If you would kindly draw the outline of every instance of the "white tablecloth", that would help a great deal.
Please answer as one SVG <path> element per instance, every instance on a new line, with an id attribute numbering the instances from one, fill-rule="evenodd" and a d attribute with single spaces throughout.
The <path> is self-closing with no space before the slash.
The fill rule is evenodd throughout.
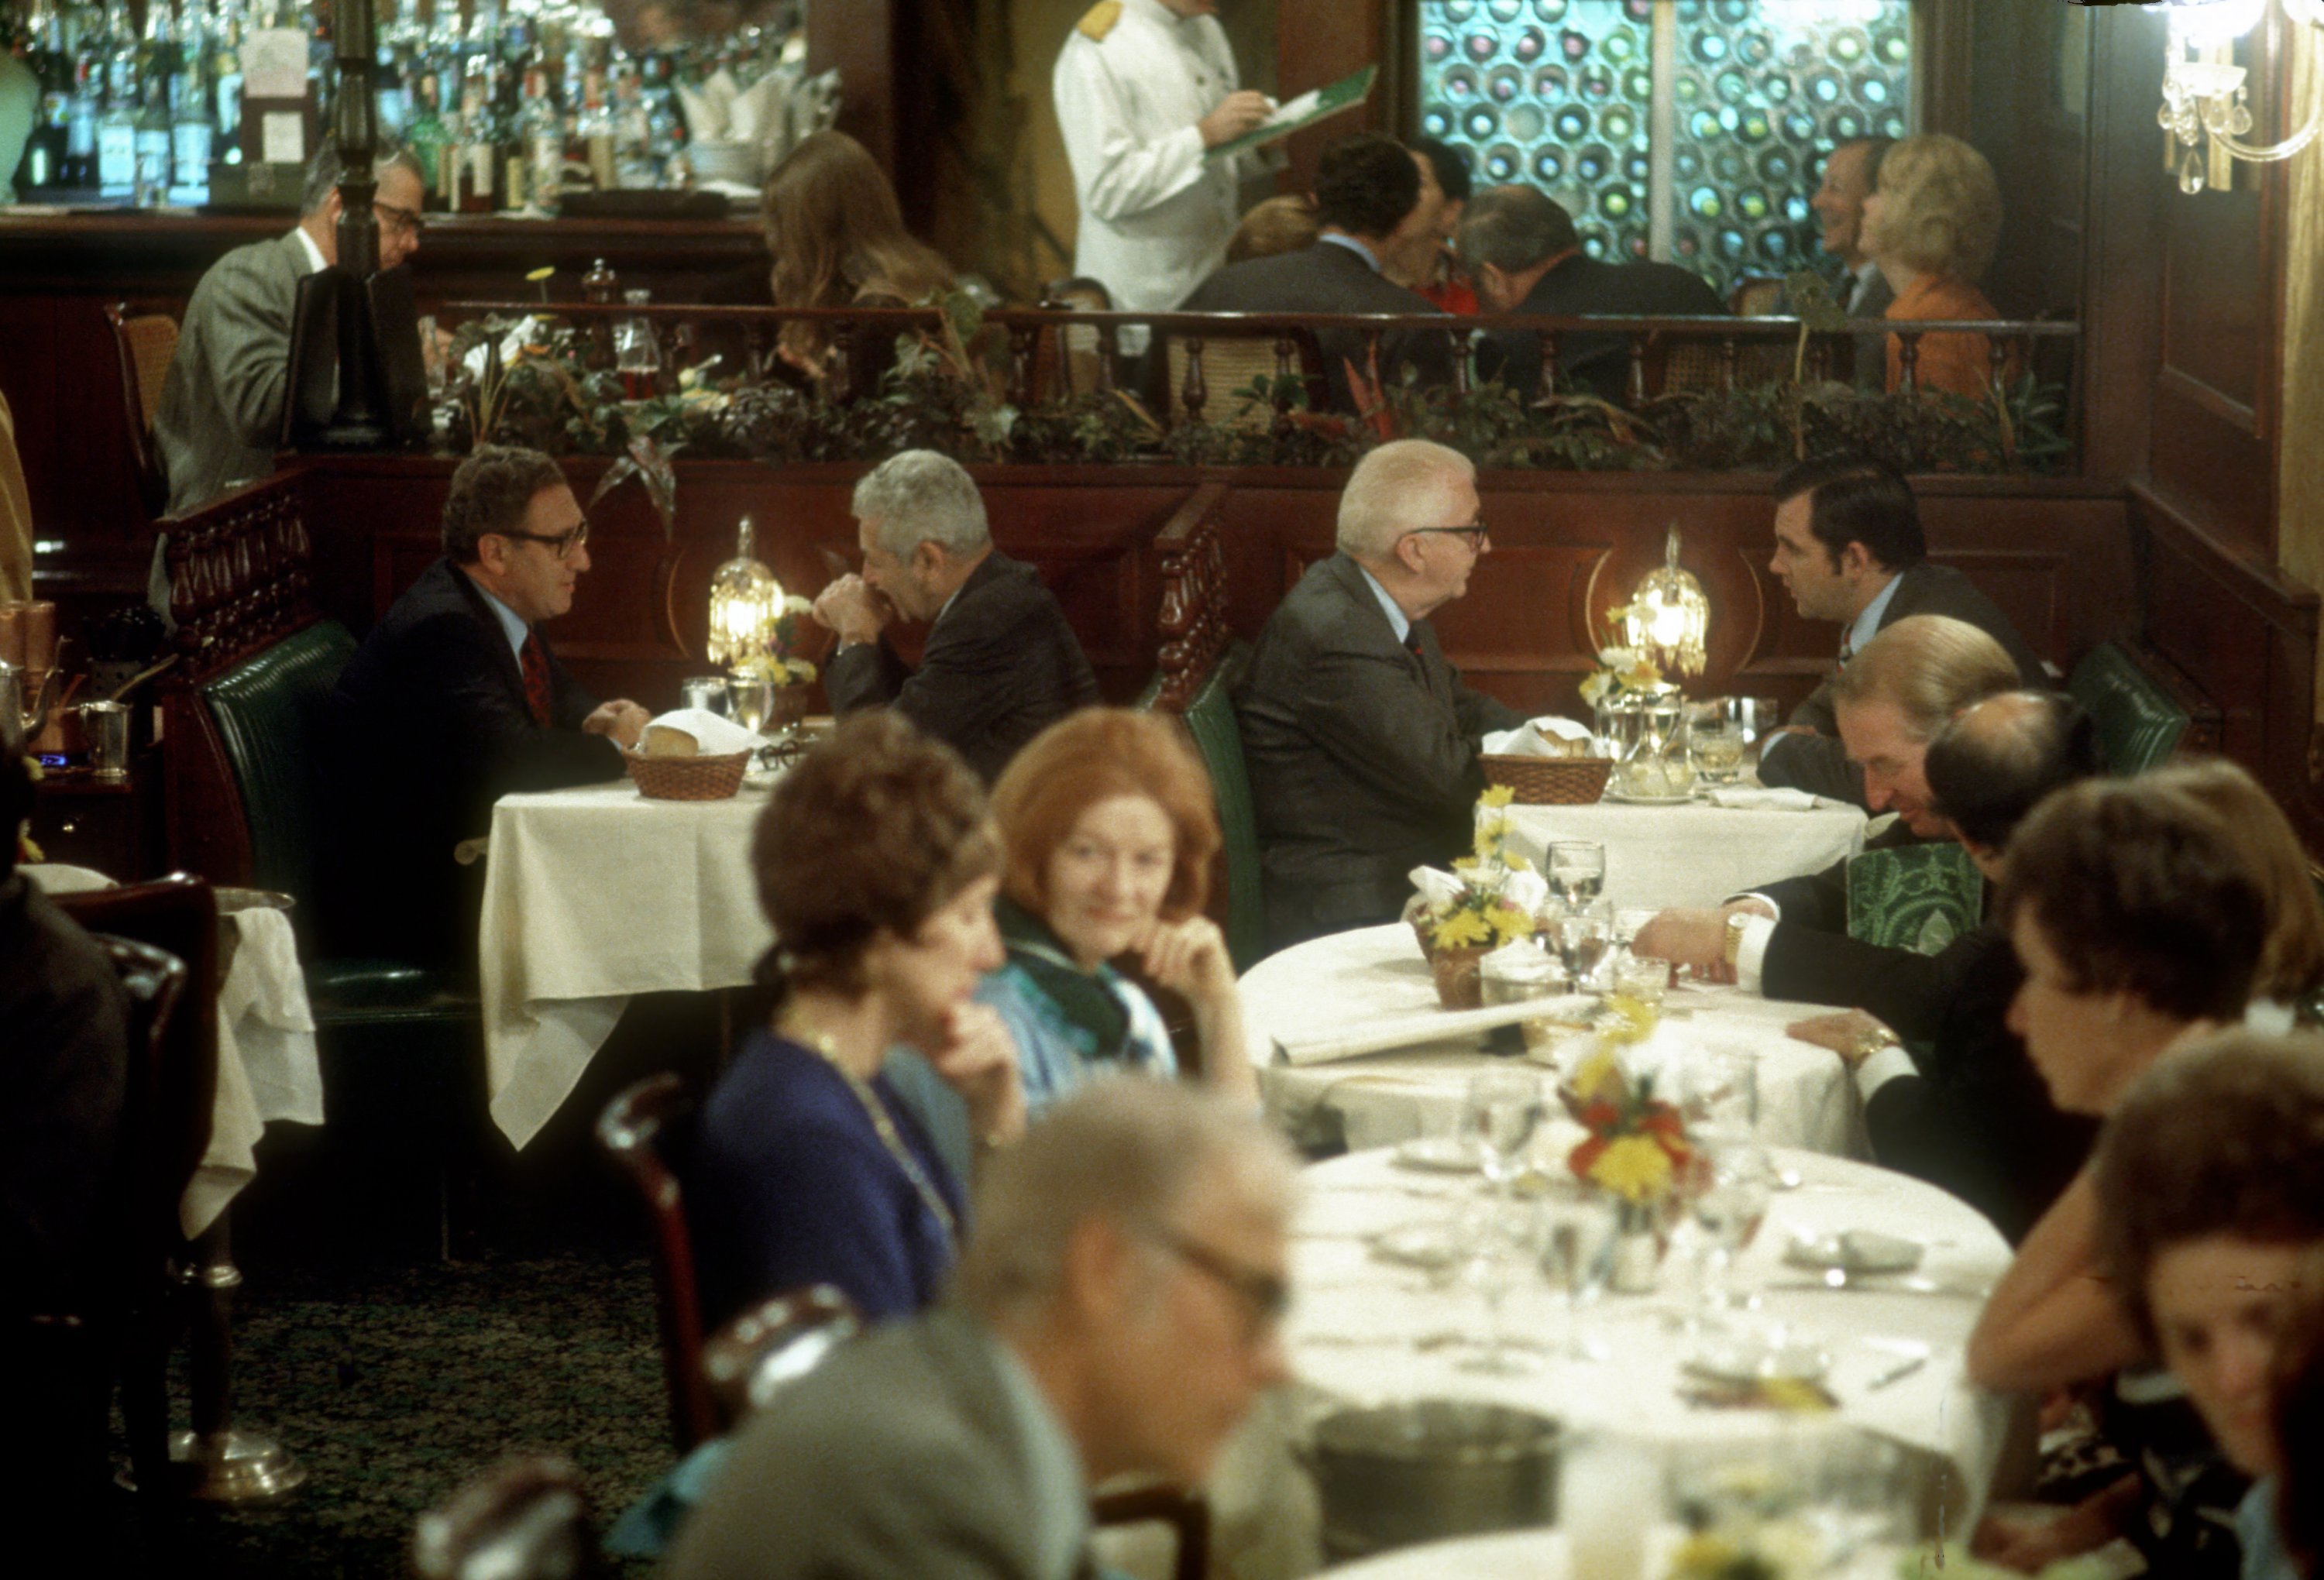
<path id="1" fill-rule="evenodd" d="M 1296 1068 L 1274 1061 L 1276 1035 L 1421 1012 L 1438 1004 L 1433 978 L 1410 927 L 1394 923 L 1316 939 L 1264 960 L 1241 978 L 1250 1052 L 1268 1112 L 1287 1133 L 1304 1141 L 1323 1140 L 1336 1126 L 1351 1150 L 1452 1131 L 1470 1076 L 1511 1061 L 1482 1052 L 1480 1037 Z M 1829 1007 L 1761 999 L 1733 988 L 1689 986 L 1670 990 L 1652 1050 L 1677 1053 L 1692 1047 L 1748 1049 L 1757 1068 L 1761 1136 L 1769 1143 L 1845 1156 L 1869 1155 L 1859 1105 L 1840 1061 L 1831 1052 L 1786 1037 L 1784 1025 Z"/>
<path id="2" fill-rule="evenodd" d="M 1539 866 L 1552 840 L 1591 840 L 1606 844 L 1608 868 L 1604 893 L 1618 907 L 1655 909 L 1708 905 L 1775 879 L 1819 871 L 1862 849 L 1867 819 L 1853 807 L 1821 805 L 1808 811 L 1729 810 L 1697 801 L 1685 805 L 1659 807 L 1605 802 L 1578 806 L 1512 806 L 1511 848 Z"/>
<path id="3" fill-rule="evenodd" d="M 180 1203 L 180 1226 L 189 1239 L 206 1231 L 255 1174 L 254 1145 L 268 1123 L 323 1124 L 322 1086 L 311 1011 L 288 915 L 272 909 L 250 909 L 229 915 L 225 923 L 240 932 L 233 963 L 218 994 L 218 1066 L 209 1146 Z M 22 869 L 51 894 L 111 886 L 113 880 L 89 869 L 52 863 Z"/>
<path id="4" fill-rule="evenodd" d="M 1967 1382 L 1962 1352 L 1987 1291 L 2010 1261 L 2008 1245 L 1975 1209 L 1931 1186 L 1871 1165 L 1794 1150 L 1775 1154 L 1803 1182 L 1774 1198 L 1762 1230 L 1735 1266 L 1736 1287 L 1757 1291 L 1764 1306 L 1752 1320 L 1777 1320 L 1829 1352 L 1837 1412 L 1820 1418 L 1692 1408 L 1678 1393 L 1682 1364 L 1698 1343 L 1666 1319 L 1692 1300 L 1690 1270 L 1673 1260 L 1663 1267 L 1664 1289 L 1650 1296 L 1606 1295 L 1582 1320 L 1608 1358 L 1592 1364 L 1544 1352 L 1540 1371 L 1510 1377 L 1461 1369 L 1487 1328 L 1480 1296 L 1374 1256 L 1368 1237 L 1397 1225 L 1452 1219 L 1482 1191 L 1479 1177 L 1416 1171 L 1396 1165 L 1392 1149 L 1351 1154 L 1308 1168 L 1291 1254 L 1296 1299 L 1285 1339 L 1306 1399 L 1266 1410 L 1235 1445 L 1213 1483 L 1223 1552 L 1238 1576 L 1304 1573 L 1318 1560 L 1313 1494 L 1292 1462 L 1287 1440 L 1301 1410 L 1416 1398 L 1465 1398 L 1498 1402 L 1673 1447 L 1812 1429 L 1816 1420 L 1864 1428 L 1934 1459 L 1950 1530 L 1969 1530 L 2002 1453 L 2012 1407 Z M 1781 1259 L 1794 1229 L 1822 1235 L 1862 1227 L 1914 1238 L 1928 1248 L 1915 1280 L 1935 1290 L 1831 1290 Z M 1538 1279 L 1520 1278 L 1503 1307 L 1509 1333 L 1555 1341 L 1564 1334 L 1556 1299 Z M 1868 1384 L 1918 1346 L 1928 1356 L 1921 1370 L 1876 1392 Z M 1536 1155 L 1554 1161 L 1581 1132 L 1566 1125 L 1545 1128 Z"/>
<path id="5" fill-rule="evenodd" d="M 1527 1529 L 1443 1540 L 1405 1548 L 1327 1570 L 1327 1580 L 1566 1580 L 1570 1574 L 1564 1535 L 1554 1529 Z M 1904 1554 L 1890 1547 L 1860 1553 L 1837 1575 L 1827 1575 L 1824 1580 L 1893 1580 Z M 1651 1561 L 1644 1573 L 1656 1576 L 1666 1571 Z"/>
<path id="6" fill-rule="evenodd" d="M 630 995 L 649 991 L 715 989 L 744 985 L 772 938 L 758 905 L 749 857 L 752 831 L 767 796 L 748 787 L 735 798 L 713 802 L 649 801 L 626 781 L 572 790 L 503 796 L 494 807 L 479 942 L 490 1109 L 495 1123 L 520 1147 L 529 1142 L 572 1091 L 586 1064 L 609 1036 Z"/>

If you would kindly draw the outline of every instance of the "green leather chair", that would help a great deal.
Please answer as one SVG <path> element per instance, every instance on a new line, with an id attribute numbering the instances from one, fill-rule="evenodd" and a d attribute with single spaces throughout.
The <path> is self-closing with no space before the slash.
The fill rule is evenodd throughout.
<path id="1" fill-rule="evenodd" d="M 1847 874 L 1849 936 L 1863 942 L 1932 956 L 1978 924 L 1982 914 L 1984 880 L 1963 848 L 1948 841 L 1865 852 L 1849 860 Z"/>
<path id="2" fill-rule="evenodd" d="M 1256 818 L 1232 695 L 1250 659 L 1248 644 L 1231 642 L 1202 682 L 1181 716 L 1209 773 L 1220 819 L 1227 874 L 1226 941 L 1238 970 L 1246 970 L 1265 955 L 1265 923 Z M 1133 703 L 1149 712 L 1158 705 L 1159 677 Z"/>
<path id="3" fill-rule="evenodd" d="M 2134 775 L 2166 762 L 2176 749 L 2190 723 L 2189 715 L 2163 686 L 2157 684 L 2120 645 L 2107 641 L 2093 648 L 2074 668 L 2066 690 L 2092 715 L 2106 767 L 2113 774 Z"/>

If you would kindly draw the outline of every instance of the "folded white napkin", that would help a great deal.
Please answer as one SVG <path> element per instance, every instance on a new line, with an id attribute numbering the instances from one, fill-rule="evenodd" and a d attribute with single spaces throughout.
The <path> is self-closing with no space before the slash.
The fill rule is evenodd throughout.
<path id="1" fill-rule="evenodd" d="M 1429 906 L 1448 905 L 1457 902 L 1467 886 L 1452 873 L 1422 865 L 1410 870 L 1408 879 Z"/>
<path id="2" fill-rule="evenodd" d="M 1571 997 L 1491 1006 L 1473 1010 L 1432 1010 L 1312 1033 L 1277 1036 L 1274 1046 L 1282 1061 L 1296 1067 L 1326 1062 L 1448 1039 L 1471 1038 L 1491 1029 L 1550 1015 L 1582 1019 L 1591 1000 Z"/>
<path id="3" fill-rule="evenodd" d="M 653 718 L 648 727 L 671 727 L 691 735 L 697 743 L 701 756 L 716 756 L 754 750 L 768 744 L 761 736 L 716 713 L 703 709 L 690 708 L 673 711 Z"/>
<path id="4" fill-rule="evenodd" d="M 1808 811 L 1822 805 L 1840 804 L 1796 788 L 1741 786 L 1719 787 L 1709 793 L 1708 798 L 1713 805 L 1728 809 Z"/>
<path id="5" fill-rule="evenodd" d="M 1489 732 L 1482 737 L 1482 748 L 1485 755 L 1562 757 L 1573 755 L 1572 743 L 1591 741 L 1592 732 L 1583 725 L 1559 716 L 1540 716 L 1511 730 Z"/>

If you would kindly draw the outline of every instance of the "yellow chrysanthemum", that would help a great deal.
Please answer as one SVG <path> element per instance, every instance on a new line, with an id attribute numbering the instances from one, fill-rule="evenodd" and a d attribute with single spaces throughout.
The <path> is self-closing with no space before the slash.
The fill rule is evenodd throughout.
<path id="1" fill-rule="evenodd" d="M 1506 901 L 1495 901 L 1488 914 L 1488 919 L 1499 942 L 1506 943 L 1532 937 L 1535 930 L 1532 916 L 1520 908 Z"/>
<path id="2" fill-rule="evenodd" d="M 1625 1082 L 1618 1061 L 1611 1046 L 1600 1046 L 1585 1059 L 1577 1070 L 1572 1080 L 1573 1091 L 1585 1102 L 1602 1099 L 1612 1101 L 1619 1099 Z"/>
<path id="3" fill-rule="evenodd" d="M 1589 1171 L 1591 1180 L 1633 1204 L 1658 1199 L 1670 1190 L 1673 1170 L 1668 1153 L 1652 1137 L 1633 1134 L 1618 1137 L 1611 1141 Z"/>
<path id="4" fill-rule="evenodd" d="M 1493 930 L 1485 918 L 1474 910 L 1459 910 L 1436 923 L 1434 934 L 1436 948 L 1444 949 L 1484 945 L 1492 942 Z"/>
<path id="5" fill-rule="evenodd" d="M 1514 787 L 1508 785 L 1498 785 L 1488 788 L 1479 796 L 1479 804 L 1485 807 L 1503 808 L 1511 804 L 1514 798 Z"/>

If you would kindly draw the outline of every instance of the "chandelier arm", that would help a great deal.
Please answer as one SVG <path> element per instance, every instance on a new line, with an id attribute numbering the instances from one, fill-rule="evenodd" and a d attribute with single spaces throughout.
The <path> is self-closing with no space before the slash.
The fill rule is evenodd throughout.
<path id="1" fill-rule="evenodd" d="M 2255 163 L 2275 162 L 2294 156 L 2310 144 L 2324 129 L 2324 117 L 2311 115 L 2307 124 L 2296 133 L 2273 145 L 2257 145 L 2244 143 L 2229 133 L 2218 133 L 2211 134 L 2214 140 L 2237 160 Z"/>

